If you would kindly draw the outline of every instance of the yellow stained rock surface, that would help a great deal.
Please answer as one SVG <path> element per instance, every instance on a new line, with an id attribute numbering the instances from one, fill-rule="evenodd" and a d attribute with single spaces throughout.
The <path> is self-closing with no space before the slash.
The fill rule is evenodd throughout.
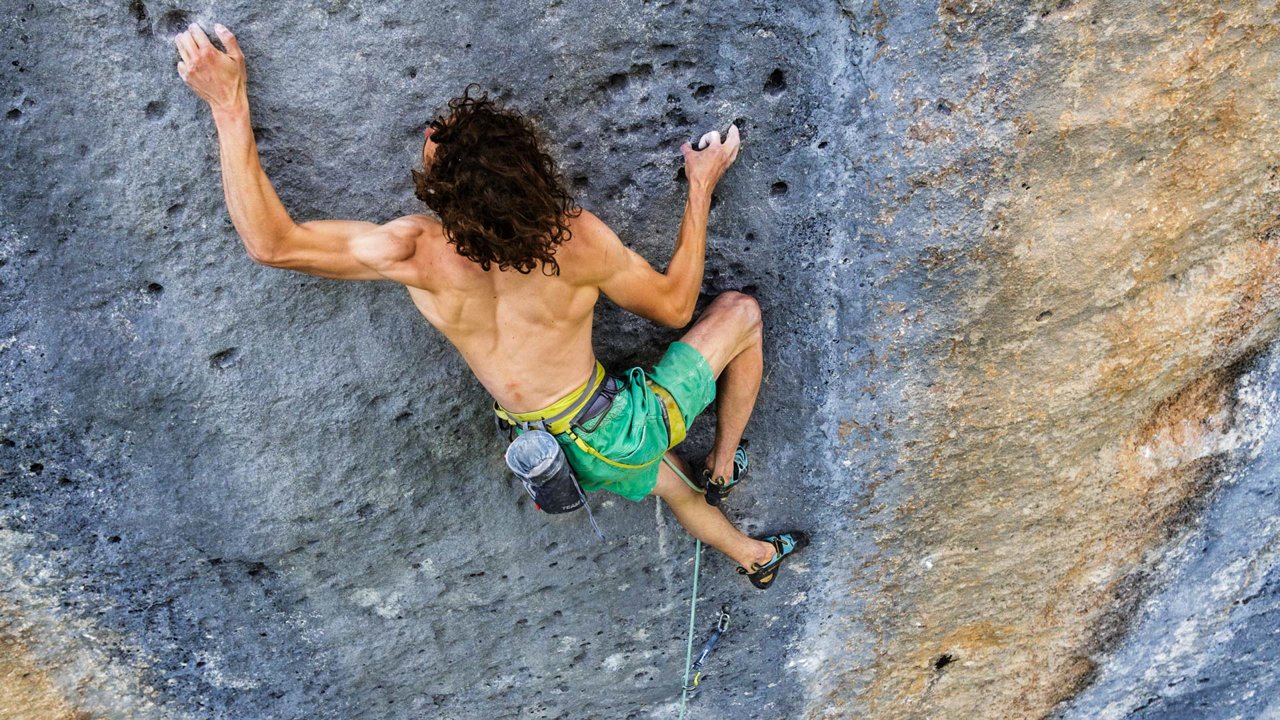
<path id="1" fill-rule="evenodd" d="M 1211 489 L 1215 459 L 1234 447 L 1232 390 L 1242 360 L 1276 337 L 1280 314 L 1277 214 L 1280 209 L 1280 31 L 1275 8 L 1254 4 L 1076 2 L 1042 19 L 1048 44 L 1018 77 L 1030 114 L 1017 120 L 1024 131 L 1008 166 L 1009 188 L 979 244 L 985 256 L 926 256 L 921 263 L 982 262 L 991 281 L 967 291 L 964 307 L 973 309 L 936 352 L 942 364 L 918 371 L 933 383 L 911 392 L 915 444 L 903 446 L 902 463 L 913 468 L 905 510 L 878 538 L 887 560 L 867 570 L 881 590 L 869 618 L 881 639 L 874 667 L 854 678 L 818 712 L 885 718 L 1040 718 L 1087 683 L 1100 653 L 1118 636 L 1142 596 L 1151 562 Z M 943 4 L 941 23 L 982 8 Z"/>
<path id="2" fill-rule="evenodd" d="M 73 708 L 65 699 L 45 672 L 41 670 L 28 654 L 25 646 L 16 638 L 7 634 L 0 634 L 0 718 L 7 720 L 90 720 L 91 715 Z"/>

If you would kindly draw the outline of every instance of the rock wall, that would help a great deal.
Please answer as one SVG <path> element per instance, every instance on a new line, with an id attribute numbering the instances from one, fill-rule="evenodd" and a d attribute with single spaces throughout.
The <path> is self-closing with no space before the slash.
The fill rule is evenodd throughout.
<path id="1" fill-rule="evenodd" d="M 679 699 L 693 544 L 659 503 L 592 497 L 609 542 L 596 543 L 583 518 L 540 516 L 507 477 L 480 387 L 394 284 L 337 282 L 256 266 L 245 256 L 224 209 L 212 122 L 176 75 L 172 36 L 190 21 L 231 26 L 247 53 L 254 124 L 265 166 L 293 217 L 387 219 L 420 209 L 408 182 L 426 119 L 473 80 L 539 120 L 583 202 L 658 266 L 669 257 L 682 201 L 676 148 L 685 138 L 741 118 L 745 150 L 716 195 L 704 295 L 742 288 L 759 296 L 766 318 L 766 379 L 749 433 L 755 470 L 728 510 L 749 531 L 807 524 L 816 541 L 767 594 L 750 589 L 720 556 L 703 558 L 701 633 L 721 603 L 735 615 L 690 713 L 697 718 L 1256 717 L 1266 713 L 1278 679 L 1264 665 L 1277 587 L 1271 518 L 1277 315 L 1277 8 L 1246 3 L 1030 2 L 651 3 L 396 6 L 356 0 L 272 5 L 136 1 L 100 6 L 5 3 L 0 215 L 0 712 L 17 718 L 673 717 Z M 675 336 L 604 304 L 597 315 L 597 353 L 611 368 L 652 363 Z M 691 433 L 689 457 L 709 447 L 711 416 Z"/>
<path id="2" fill-rule="evenodd" d="M 1084 686 L 1152 583 L 1151 561 L 1200 511 L 1241 431 L 1233 410 L 1233 385 L 1251 353 L 1274 337 L 1276 323 L 1275 166 L 1275 9 L 1077 2 L 1014 12 L 984 4 L 940 5 L 930 34 L 896 37 L 892 19 L 872 11 L 860 23 L 884 33 L 866 43 L 867 62 L 894 82 L 867 114 L 896 135 L 884 157 L 871 156 L 875 177 L 907 188 L 872 200 L 864 233 L 894 246 L 895 264 L 881 281 L 906 296 L 880 327 L 896 336 L 883 354 L 895 371 L 905 416 L 894 423 L 903 482 L 872 494 L 888 498 L 873 522 L 884 554 L 870 565 L 876 658 L 826 695 L 834 707 L 860 707 L 875 717 L 940 716 L 1040 717 Z M 933 66 L 974 68 L 967 82 L 919 73 L 921 55 Z M 893 239 L 915 235 L 921 248 L 904 258 Z"/>

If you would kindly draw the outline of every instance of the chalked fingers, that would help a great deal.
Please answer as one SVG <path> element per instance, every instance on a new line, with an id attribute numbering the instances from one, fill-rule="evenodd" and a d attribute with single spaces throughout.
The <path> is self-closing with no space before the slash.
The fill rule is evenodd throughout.
<path id="1" fill-rule="evenodd" d="M 227 48 L 226 53 L 216 47 L 200 27 L 194 23 L 175 39 L 183 60 L 177 65 L 177 70 L 183 81 L 214 110 L 231 107 L 247 100 L 245 96 L 246 75 L 243 57 L 233 36 L 222 25 L 216 25 L 215 30 Z"/>
<path id="2" fill-rule="evenodd" d="M 212 47 L 212 43 L 199 24 L 193 23 L 189 27 L 190 35 L 194 45 L 198 49 L 207 49 Z"/>
<path id="3" fill-rule="evenodd" d="M 220 24 L 215 24 L 214 28 L 220 39 L 225 49 L 227 54 L 238 62 L 243 63 L 244 57 L 237 40 L 234 34 L 227 28 Z"/>
<path id="4" fill-rule="evenodd" d="M 175 41 L 180 55 L 183 60 L 189 67 L 195 54 L 195 49 L 187 32 L 184 31 L 176 36 Z"/>

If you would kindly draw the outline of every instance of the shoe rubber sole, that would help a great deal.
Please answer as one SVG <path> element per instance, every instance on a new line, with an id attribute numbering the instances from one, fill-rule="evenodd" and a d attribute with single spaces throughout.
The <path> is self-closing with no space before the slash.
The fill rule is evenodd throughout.
<path id="1" fill-rule="evenodd" d="M 705 499 L 709 505 L 718 506 L 722 500 L 728 496 L 732 489 L 745 479 L 749 466 L 749 461 L 746 453 L 747 441 L 744 437 L 736 450 L 734 457 L 734 476 L 728 483 L 718 483 L 712 482 L 709 469 L 703 469 L 703 484 L 705 488 Z"/>
<path id="2" fill-rule="evenodd" d="M 775 579 L 783 561 L 795 553 L 810 545 L 810 539 L 807 533 L 798 530 L 794 530 L 754 539 L 772 543 L 775 548 L 775 559 L 751 572 L 739 566 L 738 573 L 746 575 L 755 587 L 762 590 L 767 589 Z"/>

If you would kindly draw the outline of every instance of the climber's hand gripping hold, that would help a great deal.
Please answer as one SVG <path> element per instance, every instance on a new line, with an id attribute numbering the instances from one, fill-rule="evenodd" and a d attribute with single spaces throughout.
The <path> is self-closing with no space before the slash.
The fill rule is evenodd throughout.
<path id="1" fill-rule="evenodd" d="M 221 24 L 215 24 L 214 30 L 227 52 L 217 49 L 199 25 L 193 23 L 174 39 L 182 59 L 177 65 L 177 71 L 183 81 L 215 111 L 233 108 L 239 103 L 247 103 L 245 58 L 234 35 Z"/>
<path id="2" fill-rule="evenodd" d="M 690 143 L 685 143 L 680 147 L 685 160 L 685 173 L 691 186 L 707 190 L 714 188 L 724 174 L 737 158 L 741 144 L 738 128 L 735 124 L 730 126 L 723 141 L 718 131 L 712 131 L 705 134 L 698 140 L 698 150 Z"/>

